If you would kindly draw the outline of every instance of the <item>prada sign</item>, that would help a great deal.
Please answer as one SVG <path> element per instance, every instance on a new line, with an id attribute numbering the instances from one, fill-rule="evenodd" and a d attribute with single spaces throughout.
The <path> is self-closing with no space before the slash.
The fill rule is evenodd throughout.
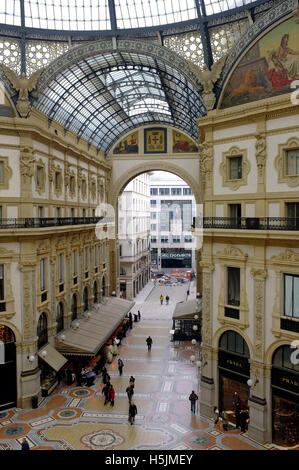
<path id="1" fill-rule="evenodd" d="M 232 371 L 243 375 L 250 376 L 250 367 L 248 359 L 242 356 L 240 356 L 223 351 L 220 350 L 218 354 L 218 366 Z"/>
<path id="2" fill-rule="evenodd" d="M 274 367 L 272 369 L 272 385 L 291 392 L 295 393 L 299 395 L 299 374 L 297 373 L 292 373 L 285 370 L 279 369 L 278 369 Z"/>

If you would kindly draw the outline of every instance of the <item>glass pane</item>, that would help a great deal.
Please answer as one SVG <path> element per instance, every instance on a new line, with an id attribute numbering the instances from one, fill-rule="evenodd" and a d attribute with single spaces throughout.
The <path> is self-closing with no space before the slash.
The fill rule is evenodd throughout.
<path id="1" fill-rule="evenodd" d="M 299 318 L 299 277 L 294 277 L 293 296 L 293 317 Z"/>
<path id="2" fill-rule="evenodd" d="M 295 150 L 291 150 L 287 151 L 286 160 L 286 171 L 287 175 L 294 175 L 299 174 L 299 149 L 293 149 Z"/>
<path id="3" fill-rule="evenodd" d="M 236 333 L 232 331 L 228 331 L 230 332 L 227 332 L 228 337 L 227 340 L 227 350 L 233 352 L 235 352 L 236 348 Z"/>
<path id="4" fill-rule="evenodd" d="M 236 338 L 236 353 L 244 355 L 244 342 L 243 338 L 239 335 L 237 333 Z"/>
<path id="5" fill-rule="evenodd" d="M 284 314 L 287 316 L 292 316 L 293 312 L 292 311 L 292 296 L 293 298 L 292 291 L 293 287 L 292 276 L 286 275 L 285 276 L 285 309 Z"/>
<path id="6" fill-rule="evenodd" d="M 281 347 L 277 349 L 273 356 L 273 360 L 272 363 L 277 367 L 282 367 L 283 360 L 282 357 L 282 351 L 283 351 Z"/>
<path id="7" fill-rule="evenodd" d="M 240 268 L 227 267 L 227 301 L 228 305 L 239 306 L 240 304 Z"/>
<path id="8" fill-rule="evenodd" d="M 241 179 L 242 177 L 242 157 L 233 157 L 229 158 L 229 179 L 233 180 L 234 179 Z"/>

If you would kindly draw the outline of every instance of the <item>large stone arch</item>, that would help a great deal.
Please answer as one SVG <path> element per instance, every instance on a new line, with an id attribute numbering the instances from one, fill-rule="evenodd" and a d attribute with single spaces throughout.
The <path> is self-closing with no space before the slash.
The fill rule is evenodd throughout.
<path id="1" fill-rule="evenodd" d="M 193 176 L 186 170 L 182 169 L 182 167 L 177 164 L 165 160 L 145 161 L 141 164 L 140 161 L 137 163 L 132 160 L 132 164 L 130 170 L 126 170 L 114 183 L 111 189 L 111 204 L 116 210 L 117 204 L 117 199 L 120 194 L 129 182 L 140 174 L 145 173 L 149 171 L 164 171 L 172 173 L 178 176 L 188 183 L 193 192 L 195 198 L 196 204 L 201 204 L 201 196 L 200 185 Z"/>
<path id="2" fill-rule="evenodd" d="M 265 355 L 264 364 L 267 366 L 272 366 L 272 362 L 273 356 L 275 352 L 279 347 L 284 346 L 290 346 L 291 343 L 292 342 L 285 339 L 284 340 L 282 339 L 283 340 L 278 340 L 272 343 L 267 349 L 265 353 Z"/>

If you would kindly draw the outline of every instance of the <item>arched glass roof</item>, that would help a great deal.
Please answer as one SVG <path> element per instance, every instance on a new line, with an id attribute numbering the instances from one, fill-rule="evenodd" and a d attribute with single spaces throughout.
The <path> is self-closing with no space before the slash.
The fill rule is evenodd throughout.
<path id="1" fill-rule="evenodd" d="M 258 0 L 126 0 L 0 0 L 0 23 L 28 28 L 71 31 L 94 31 L 117 30 L 141 28 L 147 28 L 198 20 L 203 16 L 210 16 L 243 7 L 249 4 L 262 3 Z"/>
<path id="2" fill-rule="evenodd" d="M 163 61 L 156 58 L 141 54 L 115 51 L 97 55 L 80 60 L 59 74 L 43 91 L 39 96 L 35 104 L 36 108 L 45 113 L 50 121 L 54 120 L 63 125 L 66 131 L 70 130 L 97 147 L 107 152 L 119 137 L 135 127 L 152 123 L 165 123 L 181 129 L 195 138 L 197 134 L 196 119 L 205 113 L 199 94 L 187 80 L 185 76 Z"/>

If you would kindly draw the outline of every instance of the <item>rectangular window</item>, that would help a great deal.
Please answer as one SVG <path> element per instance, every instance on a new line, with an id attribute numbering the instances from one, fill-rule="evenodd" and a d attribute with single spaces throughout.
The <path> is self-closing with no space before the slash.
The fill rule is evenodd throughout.
<path id="1" fill-rule="evenodd" d="M 98 245 L 94 245 L 94 266 L 96 267 L 98 264 Z"/>
<path id="2" fill-rule="evenodd" d="M 193 193 L 191 188 L 183 188 L 183 195 L 192 195 Z"/>
<path id="3" fill-rule="evenodd" d="M 192 243 L 192 237 L 190 236 L 185 236 L 184 241 L 186 243 Z"/>
<path id="4" fill-rule="evenodd" d="M 238 156 L 240 157 L 229 157 L 229 179 L 231 180 L 242 179 L 242 156 Z"/>
<path id="5" fill-rule="evenodd" d="M 240 304 L 240 268 L 232 267 L 227 267 L 227 304 L 230 305 L 235 306 L 239 306 Z"/>
<path id="6" fill-rule="evenodd" d="M 73 193 L 75 192 L 75 178 L 76 177 L 72 176 L 70 178 L 70 192 Z"/>
<path id="7" fill-rule="evenodd" d="M 180 237 L 173 237 L 172 239 L 173 243 L 180 243 Z"/>
<path id="8" fill-rule="evenodd" d="M 43 168 L 39 166 L 37 166 L 36 175 L 36 184 L 38 188 L 41 188 L 42 186 L 42 174 Z"/>
<path id="9" fill-rule="evenodd" d="M 157 243 L 157 238 L 155 237 L 151 237 L 151 243 Z"/>
<path id="10" fill-rule="evenodd" d="M 159 194 L 162 195 L 169 195 L 170 193 L 170 188 L 159 188 Z"/>
<path id="11" fill-rule="evenodd" d="M 0 161 L 0 184 L 3 184 L 4 182 L 4 173 L 3 175 L 4 171 L 3 173 L 4 167 L 4 162 L 2 161 Z"/>
<path id="12" fill-rule="evenodd" d="M 161 237 L 161 243 L 168 243 L 168 237 Z"/>
<path id="13" fill-rule="evenodd" d="M 150 195 L 158 195 L 158 188 L 150 188 Z"/>
<path id="14" fill-rule="evenodd" d="M 40 290 L 41 292 L 45 290 L 46 290 L 46 259 L 41 259 L 40 262 Z"/>
<path id="15" fill-rule="evenodd" d="M 88 247 L 85 247 L 84 254 L 85 254 L 84 256 L 85 262 L 84 260 L 85 271 L 88 271 L 89 264 L 88 259 L 89 251 Z"/>
<path id="16" fill-rule="evenodd" d="M 42 218 L 43 216 L 43 207 L 42 206 L 38 206 L 38 218 Z"/>
<path id="17" fill-rule="evenodd" d="M 151 212 L 151 219 L 156 219 L 157 217 L 157 213 L 155 212 Z"/>
<path id="18" fill-rule="evenodd" d="M 288 150 L 286 153 L 286 174 L 289 175 L 298 175 L 299 173 L 299 149 L 291 149 L 293 150 Z"/>
<path id="19" fill-rule="evenodd" d="M 71 218 L 74 218 L 75 216 L 75 209 L 73 208 L 70 209 L 70 214 Z"/>
<path id="20" fill-rule="evenodd" d="M 5 300 L 4 283 L 4 264 L 0 264 L 0 301 L 1 301 Z"/>
<path id="21" fill-rule="evenodd" d="M 61 173 L 59 172 L 55 172 L 55 189 L 58 190 L 61 188 Z"/>
<path id="22" fill-rule="evenodd" d="M 151 231 L 156 231 L 157 229 L 157 225 L 155 224 L 151 224 L 150 227 Z"/>
<path id="23" fill-rule="evenodd" d="M 2 213 L 3 215 L 2 207 L 1 205 L 0 208 L 0 221 L 2 218 Z"/>
<path id="24" fill-rule="evenodd" d="M 181 195 L 182 191 L 181 188 L 171 188 L 171 195 Z"/>
<path id="25" fill-rule="evenodd" d="M 73 277 L 77 276 L 77 250 L 73 250 Z"/>
<path id="26" fill-rule="evenodd" d="M 59 218 L 61 213 L 60 211 L 60 207 L 56 207 L 56 218 Z"/>
<path id="27" fill-rule="evenodd" d="M 59 283 L 62 283 L 63 281 L 63 254 L 59 254 L 58 257 L 58 279 Z"/>
<path id="28" fill-rule="evenodd" d="M 284 274 L 284 315 L 287 316 L 299 319 L 299 275 Z"/>
<path id="29" fill-rule="evenodd" d="M 119 248 L 119 256 L 122 257 L 122 245 L 120 245 Z"/>
<path id="30" fill-rule="evenodd" d="M 150 200 L 150 205 L 152 206 L 156 206 L 157 202 L 156 200 Z"/>

